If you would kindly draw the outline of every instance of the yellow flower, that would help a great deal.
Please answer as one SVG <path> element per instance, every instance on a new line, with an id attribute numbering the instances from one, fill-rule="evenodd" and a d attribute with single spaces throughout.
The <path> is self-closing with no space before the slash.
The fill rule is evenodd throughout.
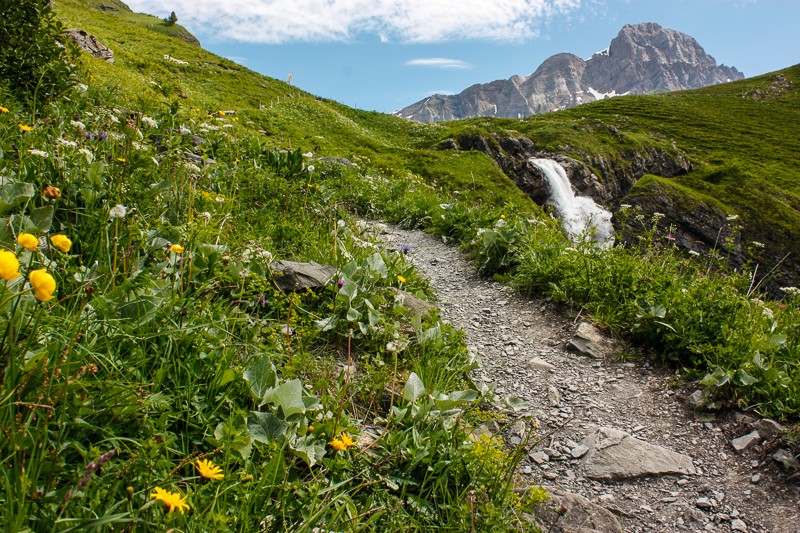
<path id="1" fill-rule="evenodd" d="M 178 244 L 174 244 L 170 246 L 170 251 L 177 254 L 180 254 L 184 252 L 184 247 Z"/>
<path id="2" fill-rule="evenodd" d="M 51 243 L 63 252 L 69 252 L 72 245 L 72 241 L 64 235 L 59 234 L 51 237 Z"/>
<path id="3" fill-rule="evenodd" d="M 191 508 L 185 500 L 187 496 L 182 496 L 178 493 L 165 490 L 155 486 L 154 491 L 156 492 L 151 493 L 151 498 L 158 500 L 162 502 L 169 507 L 169 512 L 172 513 L 177 508 L 183 515 L 184 509 L 188 510 Z"/>
<path id="4" fill-rule="evenodd" d="M 342 434 L 338 437 L 334 437 L 328 444 L 332 446 L 334 450 L 339 451 L 345 451 L 349 447 L 356 446 L 356 443 L 348 436 L 346 432 L 342 432 Z"/>
<path id="5" fill-rule="evenodd" d="M 29 233 L 20 233 L 17 239 L 17 243 L 21 246 L 33 252 L 38 246 L 38 238 L 33 235 Z"/>
<path id="6" fill-rule="evenodd" d="M 29 272 L 29 278 L 36 298 L 42 301 L 47 301 L 51 300 L 56 289 L 56 282 L 52 275 L 47 272 L 46 269 L 39 269 Z"/>
<path id="7" fill-rule="evenodd" d="M 338 437 L 334 437 L 333 440 L 328 443 L 328 444 L 332 446 L 335 451 L 343 451 L 347 449 L 347 447 Z"/>
<path id="8" fill-rule="evenodd" d="M 33 126 L 29 126 L 21 123 L 18 123 L 18 127 L 24 132 L 29 132 L 33 130 Z"/>
<path id="9" fill-rule="evenodd" d="M 1 106 L 0 107 L 0 112 L 4 113 L 8 113 L 9 112 L 8 108 Z"/>
<path id="10" fill-rule="evenodd" d="M 314 429 L 313 425 L 309 425 L 308 428 L 308 432 L 313 432 L 314 430 Z"/>
<path id="11" fill-rule="evenodd" d="M 351 439 L 347 434 L 348 433 L 344 432 L 341 435 L 341 440 L 343 444 L 347 447 L 356 446 L 356 442 Z"/>
<path id="12" fill-rule="evenodd" d="M 500 218 L 503 219 L 505 219 L 506 218 L 504 214 L 501 214 Z"/>
<path id="13" fill-rule="evenodd" d="M 14 253 L 6 250 L 0 250 L 0 278 L 9 281 L 21 276 L 19 269 L 19 262 Z"/>
<path id="14" fill-rule="evenodd" d="M 117 160 L 117 161 L 122 163 L 126 163 L 126 159 L 124 158 L 119 157 L 115 159 Z"/>
<path id="15" fill-rule="evenodd" d="M 220 480 L 224 478 L 221 467 L 214 465 L 212 461 L 206 460 L 197 460 L 195 464 L 198 471 L 201 476 L 209 479 Z"/>
<path id="16" fill-rule="evenodd" d="M 398 274 L 397 279 L 400 283 L 405 283 L 407 280 L 403 276 L 399 275 Z"/>
<path id="17" fill-rule="evenodd" d="M 57 187 L 50 185 L 48 185 L 43 192 L 44 197 L 48 199 L 53 199 L 53 200 L 61 198 L 61 190 Z"/>

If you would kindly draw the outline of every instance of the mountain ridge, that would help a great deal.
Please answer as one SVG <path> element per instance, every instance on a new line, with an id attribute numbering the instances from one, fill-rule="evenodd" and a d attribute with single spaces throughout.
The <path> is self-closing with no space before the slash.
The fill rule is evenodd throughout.
<path id="1" fill-rule="evenodd" d="M 655 23 L 640 23 L 623 27 L 607 48 L 594 54 L 587 61 L 567 51 L 549 57 L 529 76 L 514 75 L 508 79 L 473 85 L 456 95 L 434 95 L 395 112 L 396 116 L 420 122 L 436 122 L 481 116 L 519 118 L 567 108 L 613 96 L 692 89 L 741 79 L 745 76 L 735 68 L 717 64 L 715 59 L 706 52 L 693 37 L 675 30 L 664 28 Z"/>

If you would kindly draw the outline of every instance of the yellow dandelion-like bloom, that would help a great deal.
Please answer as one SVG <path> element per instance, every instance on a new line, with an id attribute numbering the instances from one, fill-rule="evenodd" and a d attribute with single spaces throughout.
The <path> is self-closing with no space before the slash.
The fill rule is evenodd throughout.
<path id="1" fill-rule="evenodd" d="M 64 235 L 59 234 L 51 237 L 51 243 L 63 252 L 69 252 L 72 245 L 72 241 Z"/>
<path id="2" fill-rule="evenodd" d="M 407 281 L 406 278 L 398 274 L 397 279 L 400 283 L 405 283 Z"/>
<path id="3" fill-rule="evenodd" d="M 224 476 L 222 472 L 222 468 L 216 465 L 210 460 L 198 460 L 194 463 L 200 475 L 205 478 L 216 480 L 220 480 L 224 478 Z"/>
<path id="4" fill-rule="evenodd" d="M 124 158 L 119 157 L 115 159 L 117 160 L 116 161 L 123 163 L 126 163 L 127 160 Z"/>
<path id="5" fill-rule="evenodd" d="M 308 428 L 308 432 L 312 432 L 314 431 L 314 427 L 313 425 L 309 425 Z"/>
<path id="6" fill-rule="evenodd" d="M 29 279 L 36 298 L 43 302 L 51 300 L 56 289 L 56 282 L 52 275 L 47 272 L 46 269 L 37 269 L 39 270 L 34 270 L 29 273 Z"/>
<path id="7" fill-rule="evenodd" d="M 348 436 L 346 432 L 342 432 L 339 437 L 335 437 L 327 444 L 331 445 L 334 450 L 339 451 L 344 451 L 348 448 L 352 446 L 356 446 L 356 443 Z"/>
<path id="8" fill-rule="evenodd" d="M 336 451 L 343 451 L 347 449 L 347 447 L 342 440 L 338 437 L 334 437 L 328 444 Z"/>
<path id="9" fill-rule="evenodd" d="M 18 127 L 24 132 L 29 132 L 33 130 L 33 126 L 29 126 L 21 123 L 18 123 Z"/>
<path id="10" fill-rule="evenodd" d="M 341 433 L 341 440 L 343 444 L 347 447 L 356 446 L 356 442 L 349 436 L 348 436 L 346 432 Z"/>
<path id="11" fill-rule="evenodd" d="M 180 254 L 184 252 L 184 247 L 178 244 L 174 244 L 170 246 L 170 251 L 177 254 Z"/>
<path id="12" fill-rule="evenodd" d="M 505 219 L 506 218 L 504 214 L 501 214 L 500 218 L 503 219 Z"/>
<path id="13" fill-rule="evenodd" d="M 20 264 L 14 253 L 6 250 L 0 250 L 0 278 L 9 281 L 21 276 L 19 269 Z"/>
<path id="14" fill-rule="evenodd" d="M 190 507 L 186 501 L 187 496 L 182 496 L 178 493 L 165 490 L 159 487 L 155 487 L 153 493 L 150 494 L 151 498 L 158 500 L 162 502 L 169 507 L 169 513 L 172 513 L 176 508 L 182 515 L 185 509 L 189 511 Z"/>
<path id="15" fill-rule="evenodd" d="M 4 113 L 8 113 L 9 111 L 9 109 L 5 107 L 1 106 L 0 107 L 0 112 Z"/>
<path id="16" fill-rule="evenodd" d="M 20 233 L 17 239 L 17 243 L 21 246 L 31 251 L 35 251 L 38 246 L 38 238 L 33 235 L 29 233 Z"/>

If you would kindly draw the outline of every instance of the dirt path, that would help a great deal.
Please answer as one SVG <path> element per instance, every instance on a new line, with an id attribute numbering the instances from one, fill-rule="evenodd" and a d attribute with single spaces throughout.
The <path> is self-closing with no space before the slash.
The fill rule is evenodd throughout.
<path id="1" fill-rule="evenodd" d="M 383 237 L 388 246 L 410 245 L 410 258 L 435 288 L 443 318 L 465 331 L 468 342 L 481 355 L 482 365 L 474 377 L 495 387 L 498 393 L 514 395 L 528 401 L 541 426 L 537 433 L 546 436 L 522 464 L 519 472 L 534 485 L 577 494 L 613 512 L 626 531 L 748 531 L 800 532 L 800 486 L 791 483 L 759 446 L 738 455 L 729 441 L 750 431 L 731 415 L 722 420 L 699 421 L 686 405 L 687 390 L 676 387 L 677 381 L 669 371 L 655 367 L 640 359 L 628 362 L 593 359 L 567 351 L 565 347 L 577 327 L 574 320 L 549 302 L 522 297 L 502 284 L 480 278 L 458 249 L 444 244 L 440 238 L 390 227 Z M 694 475 L 662 475 L 615 482 L 599 482 L 583 476 L 580 459 L 573 458 L 571 451 L 599 425 L 627 432 L 644 441 L 690 456 L 698 473 Z M 554 366 L 543 370 L 540 364 L 530 364 L 535 357 Z"/>

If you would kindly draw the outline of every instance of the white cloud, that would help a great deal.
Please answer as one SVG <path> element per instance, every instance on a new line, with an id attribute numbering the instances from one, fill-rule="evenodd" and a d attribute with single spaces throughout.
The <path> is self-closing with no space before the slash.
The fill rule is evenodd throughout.
<path id="1" fill-rule="evenodd" d="M 465 61 L 456 59 L 438 58 L 419 58 L 404 62 L 406 66 L 412 66 L 451 69 L 467 69 L 472 68 L 472 65 Z"/>
<path id="2" fill-rule="evenodd" d="M 348 41 L 360 34 L 378 35 L 381 40 L 409 43 L 427 43 L 466 39 L 505 41 L 518 41 L 537 36 L 539 24 L 551 17 L 579 9 L 582 0 L 297 0 L 244 0 L 233 2 L 214 0 L 171 0 L 168 10 L 162 0 L 126 0 L 132 9 L 164 17 L 173 9 L 179 17 L 179 23 L 205 38 L 275 44 L 291 42 L 315 42 Z"/>

